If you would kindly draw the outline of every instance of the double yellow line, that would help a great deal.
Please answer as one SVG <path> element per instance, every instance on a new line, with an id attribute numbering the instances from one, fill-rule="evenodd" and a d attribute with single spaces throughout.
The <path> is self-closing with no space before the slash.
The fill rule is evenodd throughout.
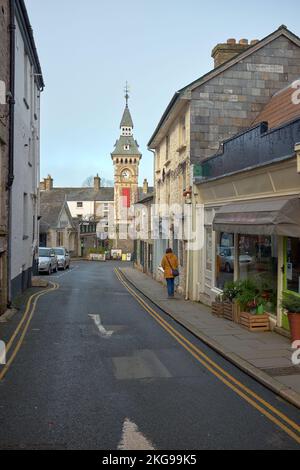
<path id="1" fill-rule="evenodd" d="M 198 347 L 193 344 L 167 322 L 139 295 L 134 291 L 126 281 L 122 273 L 117 269 L 115 269 L 116 276 L 123 285 L 144 309 L 182 346 L 200 363 L 217 378 L 254 408 L 261 413 L 299 444 L 300 444 L 300 426 L 283 413 L 246 386 L 225 370 L 209 357 Z"/>
<path id="2" fill-rule="evenodd" d="M 35 311 L 37 303 L 40 297 L 46 294 L 54 291 L 59 288 L 59 284 L 50 282 L 51 287 L 34 294 L 29 298 L 27 302 L 25 311 L 17 327 L 6 346 L 6 355 L 8 358 L 8 354 L 12 348 L 12 352 L 5 366 L 0 372 L 0 382 L 4 378 L 13 362 L 17 354 L 21 347 L 27 332 Z"/>

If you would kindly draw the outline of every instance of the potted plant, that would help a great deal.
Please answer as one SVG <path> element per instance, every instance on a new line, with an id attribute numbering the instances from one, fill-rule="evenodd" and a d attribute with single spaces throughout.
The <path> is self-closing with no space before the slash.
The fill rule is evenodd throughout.
<path id="1" fill-rule="evenodd" d="M 236 321 L 234 322 L 239 323 L 239 306 L 236 300 L 240 291 L 240 282 L 229 282 L 225 284 L 223 292 L 224 306 L 223 317 L 231 321 Z"/>
<path id="2" fill-rule="evenodd" d="M 287 310 L 292 339 L 294 341 L 300 340 L 300 298 L 293 294 L 283 293 L 282 308 Z"/>
<path id="3" fill-rule="evenodd" d="M 241 310 L 240 317 L 240 323 L 251 331 L 269 331 L 270 326 L 269 317 L 267 314 L 264 314 L 265 307 L 265 302 L 264 298 L 261 294 L 257 282 L 253 279 L 246 279 L 248 280 L 241 281 L 239 287 L 239 292 L 237 296 L 237 301 L 240 306 Z"/>

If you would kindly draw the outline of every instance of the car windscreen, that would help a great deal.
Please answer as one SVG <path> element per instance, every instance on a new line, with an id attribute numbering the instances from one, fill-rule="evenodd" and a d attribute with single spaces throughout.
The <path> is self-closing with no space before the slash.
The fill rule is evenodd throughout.
<path id="1" fill-rule="evenodd" d="M 54 249 L 55 254 L 58 255 L 63 255 L 61 256 L 65 255 L 65 253 L 63 249 Z"/>
<path id="2" fill-rule="evenodd" d="M 39 253 L 39 257 L 50 257 L 51 255 L 51 250 L 43 249 L 42 251 L 40 248 Z"/>

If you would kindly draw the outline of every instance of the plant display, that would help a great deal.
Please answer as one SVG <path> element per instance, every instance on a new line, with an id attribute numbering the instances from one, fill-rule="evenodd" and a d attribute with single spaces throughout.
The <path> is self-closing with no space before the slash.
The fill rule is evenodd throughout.
<path id="1" fill-rule="evenodd" d="M 238 282 L 229 282 L 225 284 L 223 292 L 223 296 L 224 300 L 229 300 L 227 301 L 233 302 L 237 297 L 239 293 L 240 285 L 240 283 Z"/>
<path id="2" fill-rule="evenodd" d="M 283 293 L 282 308 L 286 310 L 290 313 L 295 313 L 300 314 L 300 297 L 298 297 L 294 295 L 285 293 L 284 295 Z"/>

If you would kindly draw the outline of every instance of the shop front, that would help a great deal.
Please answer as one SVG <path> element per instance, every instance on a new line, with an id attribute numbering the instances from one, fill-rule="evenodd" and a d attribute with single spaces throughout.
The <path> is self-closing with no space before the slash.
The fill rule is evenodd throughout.
<path id="1" fill-rule="evenodd" d="M 222 292 L 226 283 L 239 280 L 254 279 L 266 296 L 266 309 L 274 323 L 278 326 L 288 329 L 288 320 L 282 311 L 281 304 L 282 292 L 289 291 L 300 296 L 300 200 L 297 196 L 290 198 L 276 198 L 232 204 L 216 209 L 212 227 L 215 234 L 215 247 L 214 251 L 215 265 L 215 272 L 212 295 Z"/>

